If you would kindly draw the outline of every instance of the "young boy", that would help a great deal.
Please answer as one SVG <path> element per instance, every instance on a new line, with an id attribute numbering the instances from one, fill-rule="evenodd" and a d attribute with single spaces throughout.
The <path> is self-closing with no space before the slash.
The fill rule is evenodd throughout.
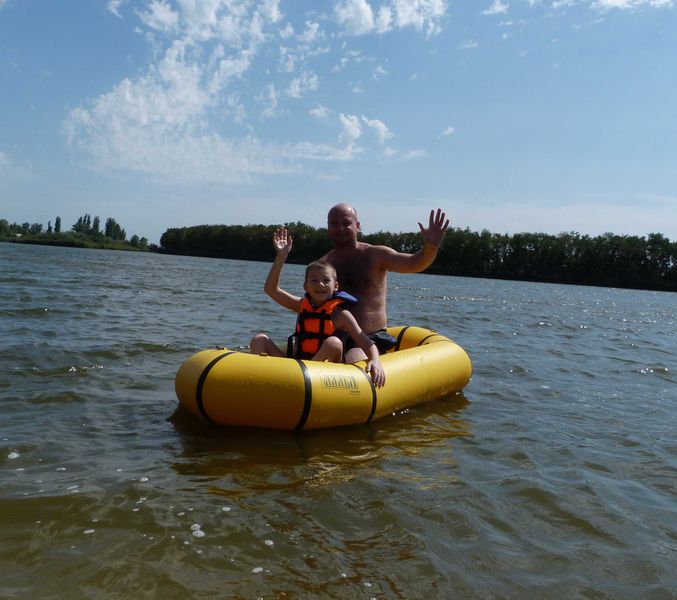
<path id="1" fill-rule="evenodd" d="M 309 358 L 320 361 L 341 362 L 343 355 L 343 341 L 337 334 L 347 333 L 368 356 L 367 370 L 376 386 L 381 388 L 385 383 L 385 376 L 375 344 L 365 334 L 358 325 L 353 315 L 342 306 L 357 302 L 352 296 L 339 291 L 335 268 L 327 262 L 317 261 L 307 266 L 304 287 L 306 294 L 303 298 L 291 294 L 279 287 L 281 271 L 292 247 L 292 239 L 285 228 L 280 227 L 273 234 L 273 244 L 277 255 L 264 285 L 264 291 L 280 305 L 299 314 L 294 336 L 298 342 L 294 358 Z M 266 334 L 258 333 L 251 339 L 250 347 L 253 354 L 265 354 L 282 357 L 284 353 Z"/>

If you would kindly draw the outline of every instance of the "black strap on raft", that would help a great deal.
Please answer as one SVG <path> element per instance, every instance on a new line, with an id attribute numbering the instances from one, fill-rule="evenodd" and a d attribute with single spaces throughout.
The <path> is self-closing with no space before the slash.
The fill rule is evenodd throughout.
<path id="1" fill-rule="evenodd" d="M 196 404 L 200 412 L 206 420 L 214 424 L 214 422 L 209 415 L 205 406 L 203 396 L 203 387 L 208 376 L 213 367 L 221 360 L 235 353 L 234 351 L 228 351 L 225 353 L 219 355 L 208 363 L 200 375 L 197 382 L 195 395 L 196 399 Z"/>

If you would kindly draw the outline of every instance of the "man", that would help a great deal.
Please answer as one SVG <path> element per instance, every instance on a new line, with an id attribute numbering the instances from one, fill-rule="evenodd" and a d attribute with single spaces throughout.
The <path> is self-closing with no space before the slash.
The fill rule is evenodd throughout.
<path id="1" fill-rule="evenodd" d="M 445 214 L 441 209 L 431 210 L 427 229 L 419 222 L 424 244 L 422 249 L 413 254 L 401 253 L 385 246 L 376 246 L 358 241 L 357 237 L 361 230 L 356 211 L 352 206 L 342 203 L 331 208 L 328 215 L 328 234 L 334 248 L 322 258 L 327 261 L 336 269 L 341 289 L 357 297 L 359 301 L 351 310 L 362 330 L 378 344 L 378 333 L 387 326 L 386 302 L 387 286 L 387 272 L 412 273 L 420 272 L 427 268 L 434 260 L 449 224 Z M 350 348 L 346 345 L 345 362 L 353 362 L 366 359 L 364 352 L 359 348 Z"/>

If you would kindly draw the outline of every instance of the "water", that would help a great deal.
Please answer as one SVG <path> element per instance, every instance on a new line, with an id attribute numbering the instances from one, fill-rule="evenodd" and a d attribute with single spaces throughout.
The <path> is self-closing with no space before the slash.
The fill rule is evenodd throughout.
<path id="1" fill-rule="evenodd" d="M 174 376 L 181 362 L 198 349 L 219 344 L 245 347 L 254 330 L 267 330 L 278 340 L 286 339 L 294 318 L 261 293 L 268 264 L 91 250 L 0 244 L 0 598 L 670 598 L 677 594 L 677 384 L 677 298 L 676 294 L 416 275 L 390 275 L 390 322 L 436 328 L 466 348 L 474 363 L 473 379 L 463 394 L 415 408 L 365 426 L 301 433 L 211 428 L 185 415 L 175 416 Z M 303 269 L 289 265 L 282 280 L 289 289 L 300 290 Z"/>

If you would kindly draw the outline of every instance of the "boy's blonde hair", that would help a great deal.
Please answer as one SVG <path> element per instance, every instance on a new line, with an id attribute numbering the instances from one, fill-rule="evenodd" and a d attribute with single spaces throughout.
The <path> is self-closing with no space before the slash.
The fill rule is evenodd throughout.
<path id="1" fill-rule="evenodd" d="M 305 272 L 305 279 L 307 280 L 310 272 L 316 270 L 327 271 L 332 274 L 333 278 L 337 281 L 337 275 L 336 270 L 332 264 L 327 261 L 323 260 L 318 260 L 311 263 L 307 265 Z"/>

